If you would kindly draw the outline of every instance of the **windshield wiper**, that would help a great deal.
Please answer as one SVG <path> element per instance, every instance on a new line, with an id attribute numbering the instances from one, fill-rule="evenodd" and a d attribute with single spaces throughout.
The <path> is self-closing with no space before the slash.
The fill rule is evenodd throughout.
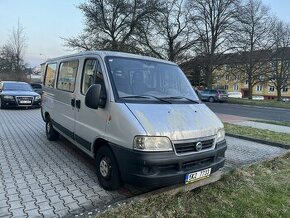
<path id="1" fill-rule="evenodd" d="M 148 99 L 153 98 L 160 101 L 170 104 L 173 104 L 169 101 L 163 99 L 165 98 L 161 98 L 151 95 L 132 95 L 128 96 L 120 97 L 122 98 L 141 98 L 145 99 L 144 98 Z"/>
<path id="2" fill-rule="evenodd" d="M 160 99 L 174 99 L 172 100 L 177 99 L 179 100 L 180 99 L 185 99 L 190 102 L 197 104 L 201 103 L 200 102 L 196 100 L 191 99 L 183 96 L 173 96 L 169 97 L 164 97 Z"/>

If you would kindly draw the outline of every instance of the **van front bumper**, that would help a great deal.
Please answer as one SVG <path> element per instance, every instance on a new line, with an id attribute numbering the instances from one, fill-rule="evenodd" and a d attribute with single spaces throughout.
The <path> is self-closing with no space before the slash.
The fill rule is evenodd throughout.
<path id="1" fill-rule="evenodd" d="M 124 182 L 137 186 L 144 186 L 159 187 L 182 183 L 184 183 L 186 174 L 210 168 L 212 174 L 224 166 L 225 158 L 225 153 L 227 145 L 225 140 L 216 145 L 214 150 L 189 155 L 177 156 L 174 151 L 168 152 L 142 152 L 123 148 L 119 146 L 111 144 L 111 147 L 114 153 L 118 163 L 121 176 Z"/>

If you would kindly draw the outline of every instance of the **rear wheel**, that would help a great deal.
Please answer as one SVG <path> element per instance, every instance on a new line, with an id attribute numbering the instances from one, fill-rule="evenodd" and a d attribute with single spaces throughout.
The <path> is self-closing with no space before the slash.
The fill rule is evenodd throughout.
<path id="1" fill-rule="evenodd" d="M 118 166 L 114 156 L 110 148 L 109 147 L 104 145 L 98 150 L 96 156 L 96 160 L 97 176 L 100 184 L 104 189 L 109 190 L 109 191 L 119 189 L 122 184 L 120 177 Z"/>
<path id="2" fill-rule="evenodd" d="M 59 138 L 59 134 L 53 127 L 51 120 L 50 119 L 46 121 L 46 135 L 48 140 L 51 141 L 55 141 Z"/>
<path id="3" fill-rule="evenodd" d="M 213 97 L 209 97 L 209 102 L 213 103 L 214 102 L 214 98 Z"/>

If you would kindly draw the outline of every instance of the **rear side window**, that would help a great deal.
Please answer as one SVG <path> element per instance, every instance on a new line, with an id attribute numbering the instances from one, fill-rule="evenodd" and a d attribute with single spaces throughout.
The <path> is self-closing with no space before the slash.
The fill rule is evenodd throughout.
<path id="1" fill-rule="evenodd" d="M 46 70 L 45 76 L 45 80 L 44 85 L 47 87 L 53 88 L 54 86 L 55 79 L 56 67 L 56 63 L 51 63 L 53 64 L 48 64 Z"/>
<path id="2" fill-rule="evenodd" d="M 57 89 L 58 89 L 70 92 L 74 92 L 75 87 L 75 83 L 78 67 L 78 60 L 70 60 L 72 61 L 63 62 L 61 63 L 58 76 L 57 85 Z"/>

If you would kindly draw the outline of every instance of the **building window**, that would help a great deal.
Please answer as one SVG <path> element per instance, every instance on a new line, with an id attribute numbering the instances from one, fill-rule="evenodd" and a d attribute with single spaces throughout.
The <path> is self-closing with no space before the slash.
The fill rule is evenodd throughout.
<path id="1" fill-rule="evenodd" d="M 245 84 L 247 85 L 248 84 L 248 80 L 245 80 Z"/>
<path id="2" fill-rule="evenodd" d="M 274 92 L 275 88 L 274 86 L 269 86 L 268 92 Z"/>
<path id="3" fill-rule="evenodd" d="M 257 85 L 256 87 L 256 91 L 259 92 L 263 91 L 262 90 L 262 85 Z"/>
<path id="4" fill-rule="evenodd" d="M 235 91 L 238 91 L 239 89 L 238 83 L 237 85 L 236 83 L 233 87 L 234 92 Z"/>
<path id="5" fill-rule="evenodd" d="M 282 92 L 288 92 L 288 87 L 284 87 L 282 90 Z"/>
<path id="6" fill-rule="evenodd" d="M 229 79 L 229 75 L 226 75 L 225 79 L 228 81 Z"/>
<path id="7" fill-rule="evenodd" d="M 228 90 L 228 85 L 225 85 L 224 88 L 226 90 Z"/>

